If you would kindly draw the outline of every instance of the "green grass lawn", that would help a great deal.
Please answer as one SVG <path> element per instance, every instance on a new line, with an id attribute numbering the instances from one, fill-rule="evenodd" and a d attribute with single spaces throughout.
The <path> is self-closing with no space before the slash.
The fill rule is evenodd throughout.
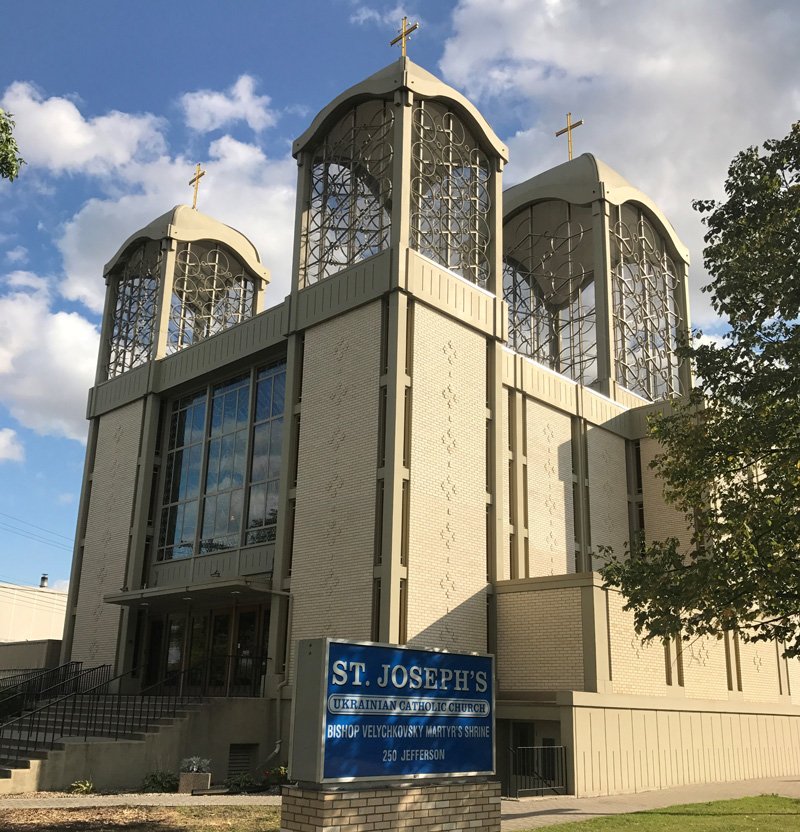
<path id="1" fill-rule="evenodd" d="M 632 829 L 638 832 L 789 832 L 800 831 L 800 800 L 772 795 L 733 800 L 675 806 L 651 811 L 620 815 L 544 827 L 550 832 L 627 832 Z"/>

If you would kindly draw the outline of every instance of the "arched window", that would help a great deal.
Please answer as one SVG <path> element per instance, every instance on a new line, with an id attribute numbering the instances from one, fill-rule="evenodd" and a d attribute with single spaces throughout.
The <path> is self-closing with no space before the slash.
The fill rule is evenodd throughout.
<path id="1" fill-rule="evenodd" d="M 246 273 L 242 264 L 234 254 L 211 240 L 181 244 L 177 252 L 167 338 L 167 353 L 171 354 L 252 317 L 255 303 L 255 281 Z"/>
<path id="2" fill-rule="evenodd" d="M 626 388 L 650 400 L 656 400 L 679 392 L 678 360 L 676 355 L 679 329 L 683 324 L 677 301 L 680 277 L 674 262 L 668 254 L 665 238 L 636 204 L 627 203 L 613 209 L 611 231 L 611 255 L 614 333 L 616 349 L 616 380 Z"/>
<path id="3" fill-rule="evenodd" d="M 504 224 L 504 298 L 509 308 L 509 346 L 586 386 L 597 380 L 597 347 L 591 211 L 588 206 L 575 206 L 559 200 L 546 200 L 527 207 Z"/>
<path id="4" fill-rule="evenodd" d="M 107 377 L 112 378 L 147 362 L 151 359 L 161 273 L 162 253 L 160 242 L 149 240 L 140 243 L 134 247 L 123 261 L 121 268 L 112 279 L 116 282 L 113 288 L 115 294 L 110 333 L 107 372 Z"/>
<path id="5" fill-rule="evenodd" d="M 394 117 L 391 101 L 367 101 L 351 108 L 325 136 L 312 155 L 310 193 L 300 269 L 301 286 L 307 286 L 328 278 L 345 268 L 382 251 L 389 246 L 392 190 L 393 127 Z"/>
<path id="6" fill-rule="evenodd" d="M 490 204 L 488 186 L 490 162 L 475 138 L 456 114 L 437 102 L 423 100 L 417 104 L 414 113 L 412 158 L 411 219 L 411 246 L 424 255 L 478 285 L 485 285 L 490 275 L 488 253 L 490 238 L 489 216 Z"/>

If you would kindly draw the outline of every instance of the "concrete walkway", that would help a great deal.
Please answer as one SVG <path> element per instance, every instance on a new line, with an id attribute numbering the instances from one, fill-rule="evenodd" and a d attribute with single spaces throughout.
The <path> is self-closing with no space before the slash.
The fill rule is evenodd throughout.
<path id="1" fill-rule="evenodd" d="M 510 832 L 550 826 L 554 824 L 586 820 L 604 816 L 662 808 L 675 805 L 706 802 L 767 794 L 776 794 L 800 799 L 800 776 L 692 785 L 635 794 L 588 798 L 579 798 L 564 796 L 525 798 L 518 800 L 504 799 L 502 803 L 502 832 Z"/>
<path id="2" fill-rule="evenodd" d="M 590 798 L 576 798 L 567 796 L 509 799 L 502 800 L 502 832 L 540 828 L 560 823 L 579 821 L 599 817 L 659 808 L 679 804 L 704 802 L 765 794 L 776 794 L 800 799 L 800 777 L 789 777 L 694 785 L 628 795 Z M 281 797 L 264 795 L 232 795 L 196 796 L 172 794 L 127 794 L 80 796 L 55 796 L 40 792 L 38 796 L 7 797 L 0 799 L 0 812 L 6 809 L 55 808 L 73 808 L 130 805 L 170 806 L 227 805 L 278 805 Z"/>

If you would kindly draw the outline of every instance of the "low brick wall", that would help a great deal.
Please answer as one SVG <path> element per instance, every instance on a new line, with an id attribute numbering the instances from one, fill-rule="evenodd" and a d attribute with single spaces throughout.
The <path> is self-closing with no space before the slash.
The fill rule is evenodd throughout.
<path id="1" fill-rule="evenodd" d="M 500 782 L 463 782 L 459 783 L 369 788 L 341 791 L 324 791 L 320 789 L 285 787 L 282 793 L 281 832 L 377 832 L 381 830 L 414 830 L 418 832 L 438 832 L 474 829 L 496 832 L 500 831 Z"/>

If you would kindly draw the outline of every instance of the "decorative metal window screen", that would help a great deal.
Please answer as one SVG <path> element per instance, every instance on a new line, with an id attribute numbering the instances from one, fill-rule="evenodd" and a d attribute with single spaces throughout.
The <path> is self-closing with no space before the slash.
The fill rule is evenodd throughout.
<path id="1" fill-rule="evenodd" d="M 586 206 L 574 206 L 559 200 L 548 200 L 527 207 L 504 225 L 504 298 L 509 308 L 509 346 L 584 385 L 590 385 L 597 380 L 597 342 L 593 261 L 593 240 L 591 209 Z"/>
<path id="2" fill-rule="evenodd" d="M 112 378 L 147 362 L 151 358 L 161 274 L 162 256 L 160 241 L 146 241 L 134 248 L 125 261 L 121 271 L 116 277 L 116 295 L 110 337 L 107 377 Z"/>
<path id="3" fill-rule="evenodd" d="M 157 560 L 171 560 L 235 548 L 244 545 L 274 542 L 277 522 L 279 474 L 282 446 L 286 364 L 280 361 L 267 367 L 259 368 L 174 402 L 170 417 L 157 552 Z"/>
<path id="4" fill-rule="evenodd" d="M 678 360 L 676 354 L 678 334 L 683 323 L 677 301 L 680 277 L 673 260 L 667 255 L 664 237 L 657 232 L 642 210 L 633 204 L 628 203 L 613 209 L 611 236 L 611 255 L 614 333 L 616 349 L 616 381 L 628 389 L 650 400 L 656 400 L 679 392 Z"/>
<path id="5" fill-rule="evenodd" d="M 244 267 L 232 253 L 212 242 L 182 243 L 177 252 L 166 347 L 167 353 L 171 354 L 252 317 L 255 303 L 255 287 L 253 279 L 245 274 Z"/>
<path id="6" fill-rule="evenodd" d="M 490 201 L 488 188 L 489 160 L 458 116 L 437 102 L 420 101 L 414 111 L 412 158 L 411 217 L 411 246 L 424 255 L 476 284 L 484 286 L 489 279 Z"/>
<path id="7" fill-rule="evenodd" d="M 310 194 L 304 238 L 300 277 L 302 286 L 308 286 L 330 277 L 345 268 L 380 252 L 388 247 L 390 239 L 394 113 L 392 102 L 377 100 L 356 105 L 327 133 L 312 156 Z"/>

